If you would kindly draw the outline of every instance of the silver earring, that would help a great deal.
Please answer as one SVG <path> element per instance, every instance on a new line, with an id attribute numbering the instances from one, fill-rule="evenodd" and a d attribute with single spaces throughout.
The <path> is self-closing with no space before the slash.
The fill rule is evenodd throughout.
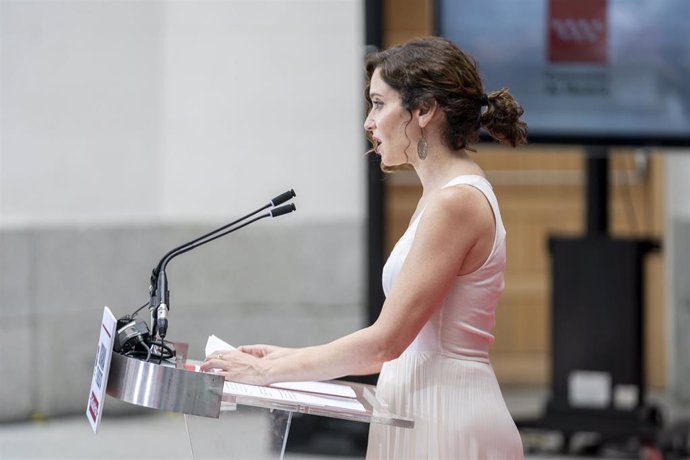
<path id="1" fill-rule="evenodd" d="M 417 147 L 417 151 L 418 157 L 422 160 L 426 159 L 427 158 L 428 150 L 428 146 L 427 142 L 424 138 L 423 136 L 418 140 Z"/>

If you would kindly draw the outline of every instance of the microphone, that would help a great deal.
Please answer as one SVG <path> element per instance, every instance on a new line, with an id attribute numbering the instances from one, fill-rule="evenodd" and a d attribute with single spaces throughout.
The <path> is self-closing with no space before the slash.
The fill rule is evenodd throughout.
<path id="1" fill-rule="evenodd" d="M 164 255 L 153 270 L 151 276 L 149 309 L 151 317 L 151 337 L 159 336 L 161 340 L 165 338 L 168 328 L 169 294 L 167 277 L 165 271 L 167 264 L 174 258 L 189 251 L 249 225 L 259 220 L 269 217 L 278 217 L 297 210 L 293 203 L 281 205 L 296 196 L 295 191 L 291 189 L 271 199 L 268 204 L 230 223 L 218 228 L 173 249 Z M 267 212 L 248 220 L 257 214 L 269 208 L 273 208 Z"/>

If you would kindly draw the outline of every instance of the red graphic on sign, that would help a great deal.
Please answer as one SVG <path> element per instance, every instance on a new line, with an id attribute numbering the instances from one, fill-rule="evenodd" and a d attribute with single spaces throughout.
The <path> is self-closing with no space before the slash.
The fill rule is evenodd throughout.
<path id="1" fill-rule="evenodd" d="M 607 62 L 608 35 L 607 12 L 607 0 L 550 0 L 547 19 L 548 41 L 548 58 L 550 62 L 568 63 L 566 62 L 581 63 L 585 62 L 603 64 Z"/>
<path id="2" fill-rule="evenodd" d="M 96 396 L 92 391 L 89 403 L 89 411 L 92 418 L 95 423 L 97 420 L 97 415 L 99 403 Z"/>

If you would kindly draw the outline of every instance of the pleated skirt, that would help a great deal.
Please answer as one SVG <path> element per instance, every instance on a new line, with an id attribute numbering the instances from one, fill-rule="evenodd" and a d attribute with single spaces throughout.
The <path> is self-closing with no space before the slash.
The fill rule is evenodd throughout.
<path id="1" fill-rule="evenodd" d="M 388 404 L 392 412 L 415 420 L 415 427 L 411 429 L 398 428 L 371 423 L 367 453 L 367 459 L 393 459 L 397 460 L 414 459 L 524 459 L 520 435 L 507 408 L 491 365 L 487 363 L 446 357 L 439 354 L 411 351 L 406 351 L 397 359 L 384 364 L 377 385 L 377 398 Z"/>

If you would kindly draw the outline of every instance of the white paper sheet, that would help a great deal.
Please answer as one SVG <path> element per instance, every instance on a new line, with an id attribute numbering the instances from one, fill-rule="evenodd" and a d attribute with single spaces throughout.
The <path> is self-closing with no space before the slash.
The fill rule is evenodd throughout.
<path id="1" fill-rule="evenodd" d="M 262 398 L 289 403 L 305 404 L 314 406 L 345 409 L 363 412 L 367 411 L 357 399 L 346 398 L 335 396 L 318 395 L 313 393 L 307 393 L 299 391 L 293 391 L 270 387 L 250 385 L 227 381 L 224 383 L 224 394 Z"/>
<path id="2" fill-rule="evenodd" d="M 234 347 L 223 340 L 212 334 L 209 337 L 205 349 L 206 356 L 207 356 L 216 351 L 223 350 L 235 350 L 235 347 Z"/>
<path id="3" fill-rule="evenodd" d="M 356 395 L 353 389 L 349 386 L 330 382 L 308 381 L 302 381 L 298 382 L 280 382 L 272 384 L 269 386 L 290 390 L 294 390 L 318 394 L 322 395 L 335 396 L 350 398 L 356 398 Z"/>

